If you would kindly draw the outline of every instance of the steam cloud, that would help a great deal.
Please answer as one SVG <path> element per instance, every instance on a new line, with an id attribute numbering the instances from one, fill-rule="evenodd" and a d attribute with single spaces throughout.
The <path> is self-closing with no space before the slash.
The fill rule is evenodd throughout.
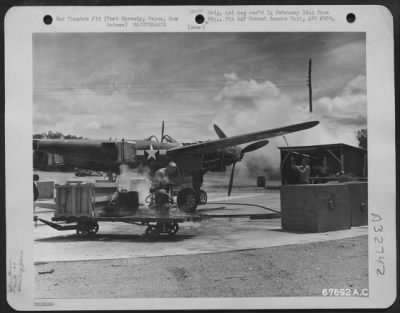
<path id="1" fill-rule="evenodd" d="M 140 166 L 134 169 L 129 168 L 129 166 L 123 163 L 120 167 L 120 175 L 118 175 L 116 181 L 120 190 L 124 189 L 130 191 L 137 191 L 139 194 L 139 202 L 144 204 L 144 201 L 150 192 L 151 182 L 150 170 L 148 167 Z"/>
<path id="2" fill-rule="evenodd" d="M 228 136 L 260 130 L 269 129 L 312 120 L 319 120 L 320 124 L 314 128 L 285 135 L 289 146 L 340 143 L 358 146 L 355 131 L 366 126 L 366 84 L 364 75 L 360 75 L 349 81 L 342 91 L 335 97 L 324 96 L 313 100 L 313 113 L 309 112 L 308 102 L 296 103 L 291 96 L 282 92 L 274 83 L 269 81 L 259 82 L 252 80 L 240 80 L 235 72 L 224 76 L 228 80 L 225 86 L 215 98 L 216 105 L 219 109 L 213 122 L 217 124 L 225 131 Z M 264 169 L 270 179 L 277 179 L 279 175 L 280 155 L 277 147 L 287 146 L 283 137 L 271 138 L 269 144 L 264 148 L 247 154 L 239 164 L 237 172 L 239 176 L 254 176 L 264 174 Z"/>

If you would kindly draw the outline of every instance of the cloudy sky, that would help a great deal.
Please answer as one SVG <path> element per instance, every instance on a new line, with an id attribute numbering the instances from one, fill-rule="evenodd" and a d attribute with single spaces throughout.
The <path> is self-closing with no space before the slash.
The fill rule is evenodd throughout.
<path id="1" fill-rule="evenodd" d="M 289 144 L 313 144 L 340 142 L 357 145 L 354 134 L 356 130 L 366 126 L 366 62 L 364 33 L 115 33 L 88 33 L 60 34 L 37 34 L 33 35 L 34 93 L 34 132 L 60 131 L 66 134 L 80 135 L 91 138 L 116 138 L 141 139 L 160 132 L 161 122 L 165 119 L 167 133 L 181 141 L 203 140 L 216 138 L 211 124 L 216 123 L 229 135 L 277 127 L 309 120 L 320 120 L 321 124 L 314 129 L 287 136 Z M 308 113 L 307 70 L 309 58 L 312 58 L 313 114 Z M 274 145 L 279 146 L 285 142 L 279 137 Z"/>

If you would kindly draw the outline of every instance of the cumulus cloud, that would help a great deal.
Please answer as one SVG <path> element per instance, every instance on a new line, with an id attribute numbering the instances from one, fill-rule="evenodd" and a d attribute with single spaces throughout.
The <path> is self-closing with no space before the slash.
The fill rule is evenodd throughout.
<path id="1" fill-rule="evenodd" d="M 359 75 L 348 82 L 344 88 L 342 93 L 334 97 L 323 97 L 317 100 L 314 105 L 316 113 L 322 117 L 327 119 L 331 119 L 331 122 L 335 122 L 339 124 L 352 124 L 361 126 L 366 124 L 367 105 L 366 84 L 366 80 L 364 75 Z"/>
<path id="2" fill-rule="evenodd" d="M 217 95 L 216 100 L 219 101 L 242 101 L 266 98 L 277 98 L 280 94 L 280 90 L 274 84 L 269 81 L 259 83 L 251 79 L 247 81 L 245 80 L 238 80 L 237 75 L 233 73 L 231 74 L 227 74 L 231 77 L 235 77 L 235 79 L 230 79 L 220 93 Z"/>
<path id="3" fill-rule="evenodd" d="M 346 67 L 350 70 L 365 68 L 365 40 L 357 40 L 359 41 L 352 42 L 342 45 L 338 45 L 338 47 L 331 50 L 326 54 L 330 57 L 325 60 L 336 67 Z"/>
<path id="4" fill-rule="evenodd" d="M 64 132 L 71 132 L 75 133 L 83 131 L 85 136 L 92 135 L 85 131 L 104 130 L 109 130 L 114 128 L 124 122 L 122 118 L 142 105 L 142 103 L 131 99 L 128 94 L 120 93 L 116 91 L 112 93 L 105 93 L 101 90 L 83 89 L 76 89 L 62 93 L 51 93 L 44 95 L 35 96 L 34 101 L 34 122 L 35 128 L 39 131 L 45 131 L 48 127 L 52 125 L 52 129 Z"/>
<path id="5" fill-rule="evenodd" d="M 124 122 L 124 117 L 119 115 L 104 117 L 105 116 L 100 117 L 96 115 L 91 115 L 93 116 L 88 116 L 84 119 L 76 122 L 75 124 L 74 122 L 74 128 L 78 129 L 82 129 L 90 131 L 105 130 L 111 130 L 117 128 L 120 124 Z"/>
<path id="6" fill-rule="evenodd" d="M 226 79 L 231 80 L 237 80 L 238 78 L 237 74 L 233 72 L 231 73 L 225 73 L 224 76 Z"/>
<path id="7" fill-rule="evenodd" d="M 348 94 L 365 94 L 366 92 L 366 79 L 365 75 L 359 75 L 350 81 L 348 83 L 344 89 L 343 94 L 347 95 Z"/>
<path id="8" fill-rule="evenodd" d="M 300 107 L 293 104 L 289 96 L 283 94 L 275 84 L 269 81 L 259 82 L 252 79 L 248 80 L 238 80 L 234 82 L 228 82 L 214 100 L 217 108 L 217 113 L 215 118 L 215 122 L 226 126 L 228 130 L 234 133 L 246 132 L 282 126 L 289 122 L 294 121 L 304 110 Z"/>

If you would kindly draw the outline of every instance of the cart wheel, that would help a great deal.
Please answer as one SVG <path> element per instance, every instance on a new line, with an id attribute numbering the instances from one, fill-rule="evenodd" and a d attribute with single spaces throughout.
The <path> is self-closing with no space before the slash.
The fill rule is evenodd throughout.
<path id="1" fill-rule="evenodd" d="M 85 223 L 78 223 L 76 231 L 76 234 L 80 237 L 84 237 L 88 235 L 90 231 L 89 232 L 89 228 L 87 224 Z"/>
<path id="2" fill-rule="evenodd" d="M 190 188 L 187 188 L 180 191 L 177 197 L 177 204 L 179 209 L 186 213 L 194 213 L 196 210 L 197 204 L 195 191 Z"/>
<path id="3" fill-rule="evenodd" d="M 99 226 L 97 222 L 94 222 L 90 224 L 89 227 L 89 235 L 94 235 L 98 232 L 99 228 Z"/>
<path id="4" fill-rule="evenodd" d="M 160 232 L 158 228 L 154 226 L 151 225 L 147 227 L 145 233 L 147 238 L 154 241 L 158 239 L 160 236 Z"/>
<path id="5" fill-rule="evenodd" d="M 167 227 L 167 231 L 170 236 L 174 236 L 179 230 L 179 226 L 178 223 L 169 223 Z"/>
<path id="6" fill-rule="evenodd" d="M 200 204 L 202 205 L 207 203 L 207 195 L 206 191 L 202 190 L 200 190 Z"/>

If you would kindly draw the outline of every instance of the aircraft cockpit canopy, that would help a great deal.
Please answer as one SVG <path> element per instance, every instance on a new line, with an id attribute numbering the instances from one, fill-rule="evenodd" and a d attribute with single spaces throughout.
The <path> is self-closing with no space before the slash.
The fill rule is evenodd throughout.
<path id="1" fill-rule="evenodd" d="M 147 140 L 157 142 L 159 142 L 158 137 L 154 135 L 152 135 L 149 137 L 144 139 Z"/>
<path id="2" fill-rule="evenodd" d="M 164 135 L 161 140 L 161 142 L 173 143 L 177 143 L 177 141 L 175 139 L 168 135 Z M 157 142 L 157 143 L 160 142 L 157 136 L 153 135 L 145 139 L 146 140 Z"/>
<path id="3" fill-rule="evenodd" d="M 175 140 L 175 139 L 168 135 L 164 135 L 162 138 L 161 142 L 176 143 L 178 142 Z"/>

